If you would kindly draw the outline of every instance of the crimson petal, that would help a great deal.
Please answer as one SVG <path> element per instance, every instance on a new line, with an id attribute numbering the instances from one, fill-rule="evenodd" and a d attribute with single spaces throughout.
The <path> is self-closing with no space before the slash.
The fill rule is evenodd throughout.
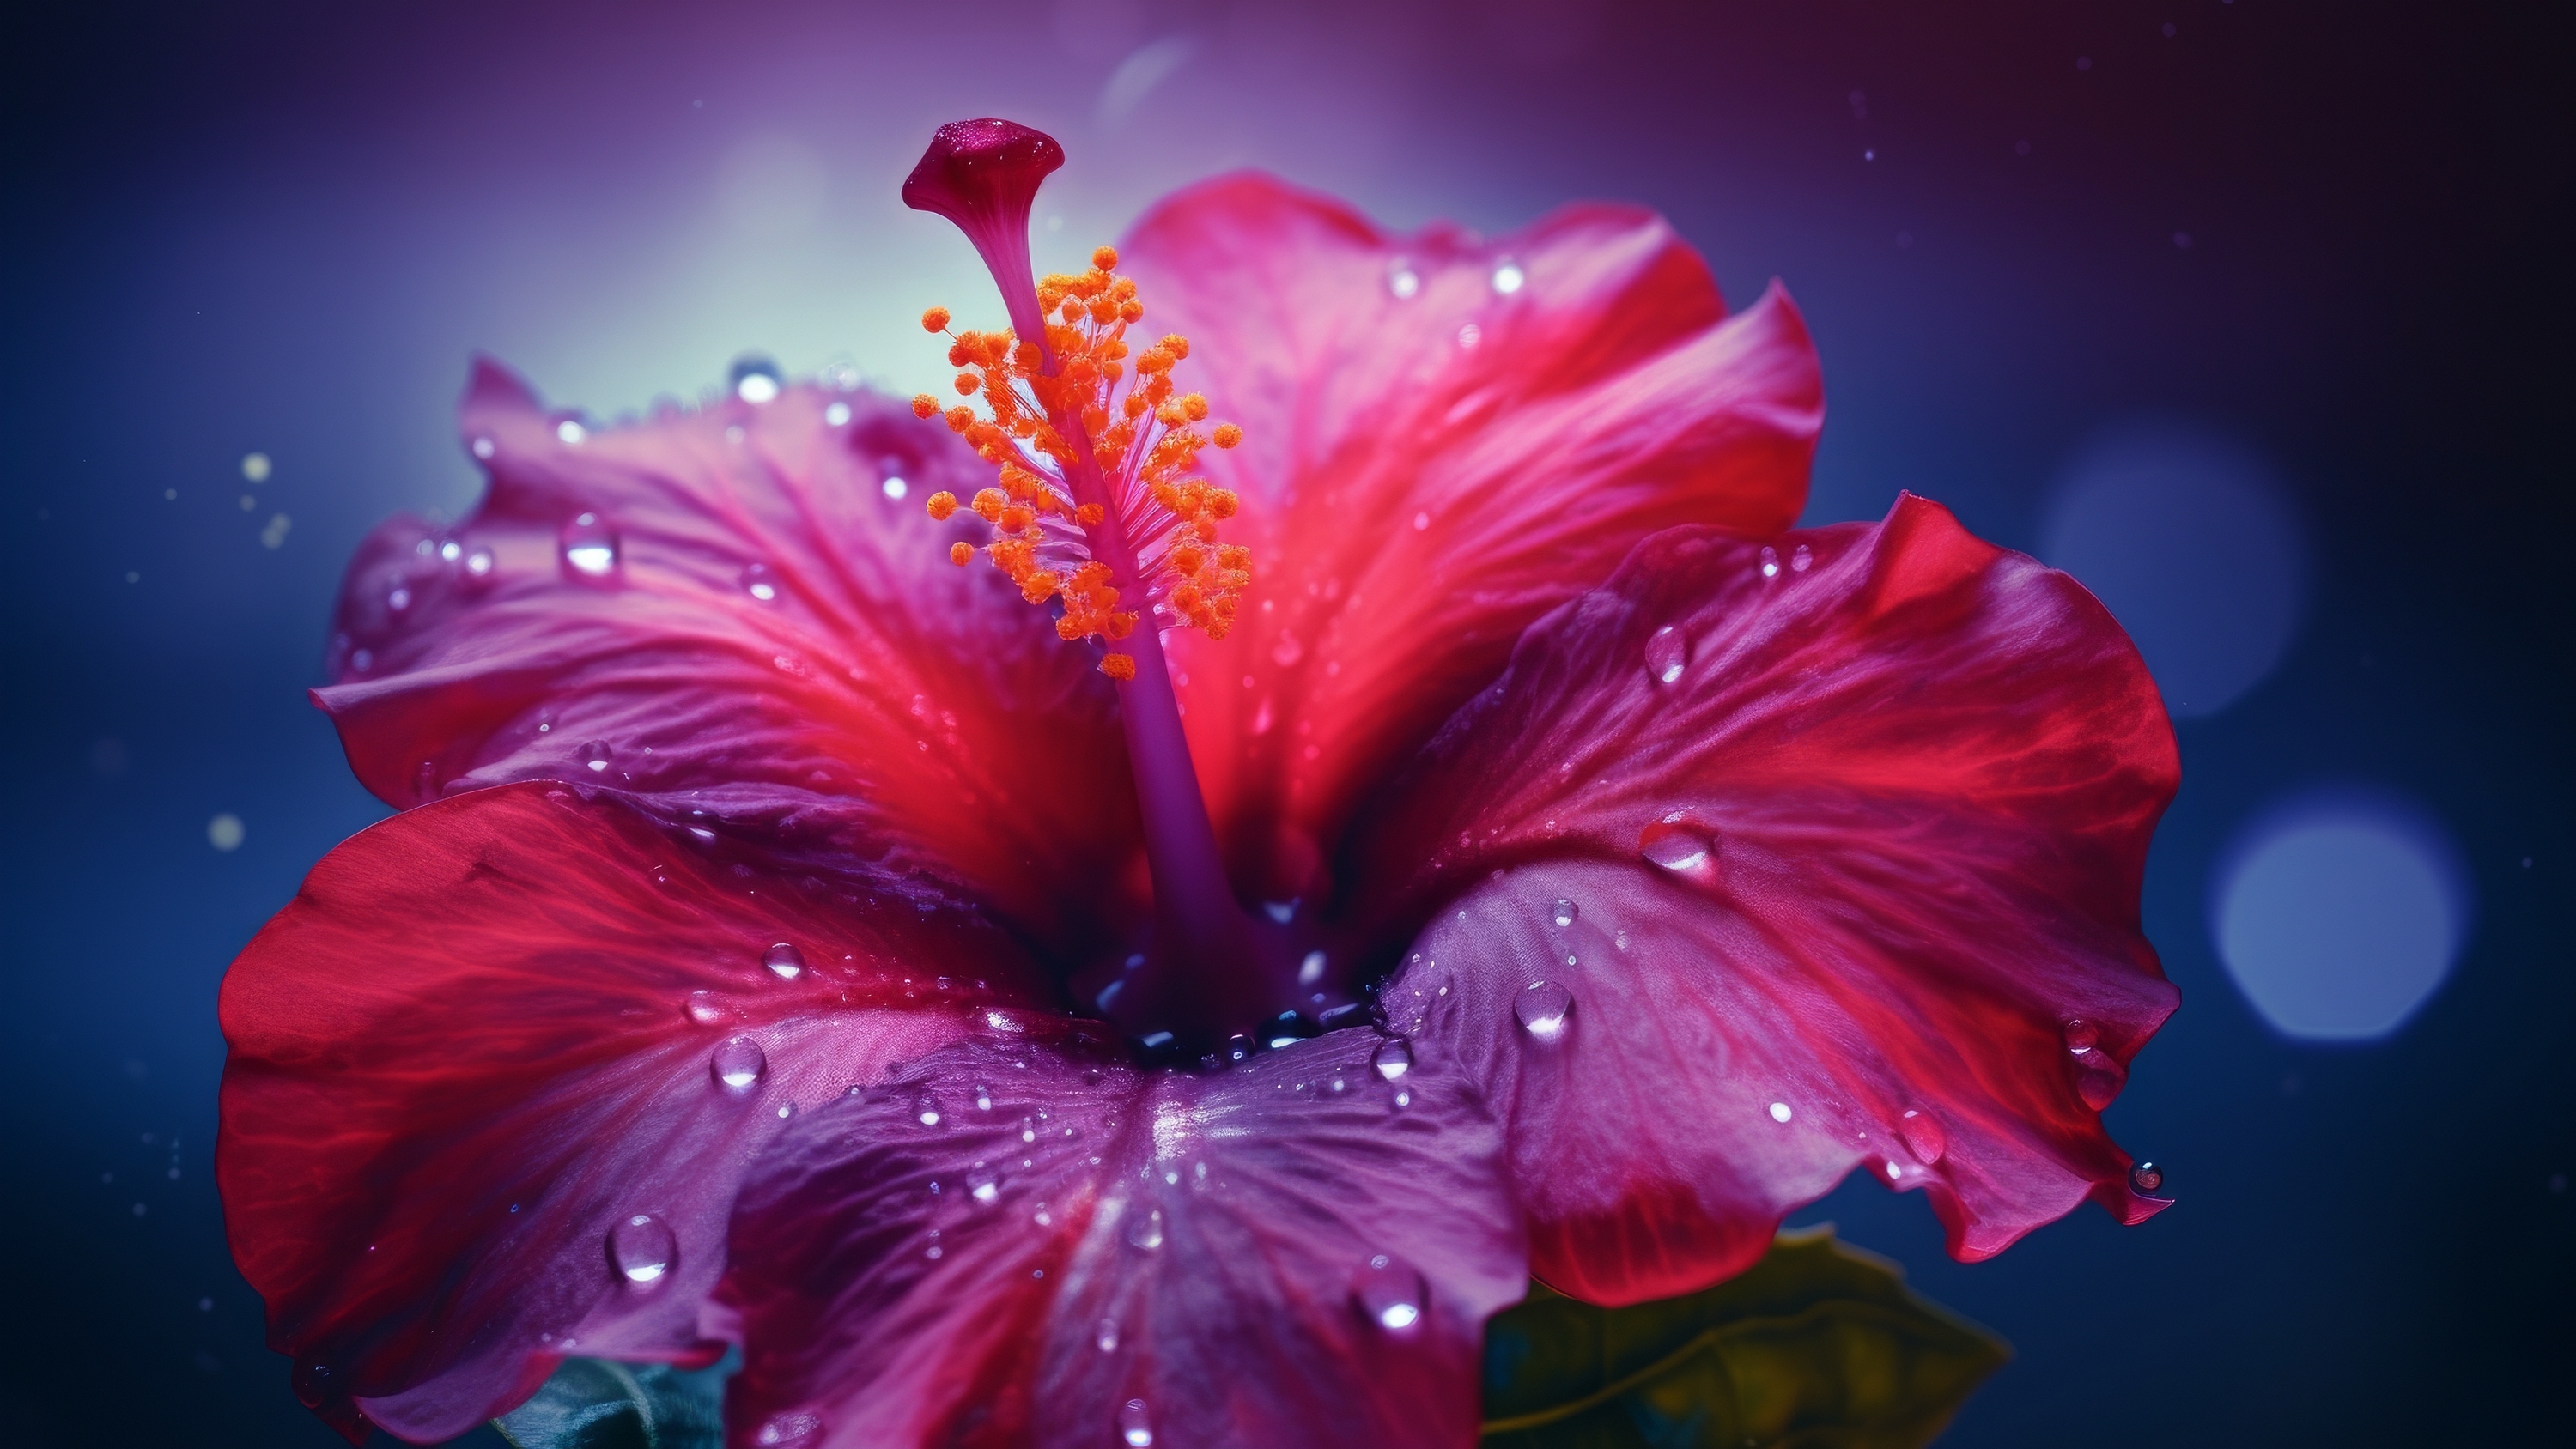
<path id="1" fill-rule="evenodd" d="M 981 467 L 943 428 L 875 396 L 795 385 L 764 405 L 736 399 L 603 432 L 546 412 L 519 379 L 483 361 L 463 403 L 462 429 L 492 475 L 488 498 L 453 530 L 399 517 L 378 528 L 353 559 L 338 609 L 332 685 L 319 691 L 363 784 L 398 808 L 480 786 L 538 777 L 600 784 L 637 794 L 667 818 L 730 822 L 790 855 L 875 862 L 891 878 L 920 870 L 958 884 L 1035 931 L 1063 938 L 1093 922 L 1136 838 L 1111 688 L 991 571 L 947 563 L 948 529 L 924 517 L 920 501 L 937 487 L 971 492 Z"/>
<path id="2" fill-rule="evenodd" d="M 1296 1044 L 1213 1076 L 1141 1071 L 1059 1041 L 985 1039 L 936 1052 L 871 1100 L 847 1102 L 794 1124 L 745 1189 L 733 1231 L 735 1266 L 722 1293 L 742 1311 L 748 1355 L 729 1402 L 734 1443 L 761 1446 L 1099 1446 L 1104 1444 L 1465 1446 L 1477 1438 L 1482 1321 L 1524 1291 L 1524 1254 L 1503 1178 L 1499 1134 L 1455 1073 L 1423 1060 L 1388 1079 L 1404 1046 L 1349 1029 Z"/>
<path id="3" fill-rule="evenodd" d="M 1789 527 L 1801 509 L 1823 402 L 1816 358 L 1798 313 L 1776 286 L 1749 311 L 1729 318 L 1705 262 L 1652 213 L 1600 204 L 1570 208 L 1495 243 L 1446 227 L 1392 236 L 1341 203 L 1258 176 L 1236 176 L 1180 193 L 1142 220 L 1121 249 L 1154 319 L 1191 337 L 1181 383 L 1204 388 L 1216 416 L 1244 424 L 1243 446 L 1203 460 L 1246 504 L 1226 535 L 1253 546 L 1256 600 L 1222 644 L 1184 633 L 1169 640 L 1203 784 L 1246 889 L 1280 898 L 1310 889 L 1349 809 L 1500 667 L 1523 626 L 1605 576 L 1641 537 L 1687 521 L 1761 535 Z"/>
<path id="4" fill-rule="evenodd" d="M 1617 1304 L 1696 1288 L 1749 1264 L 1782 1216 L 1863 1163 L 1891 1186 L 1925 1189 L 1959 1258 L 1982 1258 L 2090 1196 L 2130 1222 L 2164 1205 L 2134 1194 L 2098 1115 L 2176 1001 L 2139 929 L 2138 896 L 2149 833 L 2178 781 L 2172 734 L 2137 654 L 2098 603 L 2065 576 L 1971 538 L 1938 506 L 1905 496 L 1883 524 L 1791 533 L 1764 545 L 1684 528 L 1648 540 L 1608 583 L 1530 630 L 1506 674 L 1427 749 L 1364 843 L 1359 877 L 1392 884 L 1375 905 L 1386 916 L 1437 914 L 1384 998 L 1390 1018 L 1455 1050 L 1508 1122 L 1537 1274 L 1578 1297 Z"/>
<path id="5" fill-rule="evenodd" d="M 272 1345 L 293 1356 L 299 1394 L 356 1438 L 364 1417 L 414 1441 L 452 1437 L 524 1397 L 561 1353 L 697 1362 L 717 1351 L 699 1307 L 723 1267 L 723 1234 L 736 1186 L 759 1147 L 802 1111 L 877 1079 L 889 1058 L 917 1055 L 1037 995 L 1028 963 L 979 915 L 918 897 L 882 900 L 823 878 L 770 876 L 604 792 L 528 783 L 462 795 L 384 820 L 333 851 L 232 966 L 220 1002 L 230 1053 L 222 1086 L 218 1173 L 236 1262 L 268 1303 Z"/>

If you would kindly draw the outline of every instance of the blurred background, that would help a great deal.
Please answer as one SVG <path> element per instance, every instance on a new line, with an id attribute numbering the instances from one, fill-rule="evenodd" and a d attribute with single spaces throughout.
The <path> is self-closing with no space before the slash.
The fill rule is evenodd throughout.
<path id="1" fill-rule="evenodd" d="M 1962 1446 L 2540 1441 L 2562 1432 L 2576 1375 L 2576 1016 L 2571 675 L 2571 13 L 2566 7 L 2236 3 L 1311 3 L 1187 0 L 693 6 L 440 4 L 21 5 L 0 48 L 0 461 L 6 998 L 23 1040 L 0 1060 L 9 1188 L 0 1194 L 0 1439 L 14 1444 L 323 1446 L 228 1259 L 210 1168 L 225 963 L 330 845 L 378 816 L 311 707 L 338 570 L 361 532 L 391 510 L 463 511 L 480 483 L 449 422 L 470 353 L 486 349 L 601 421 L 720 387 L 738 354 L 767 353 L 794 375 L 842 364 L 901 393 L 946 375 L 912 322 L 923 304 L 985 296 L 971 253 L 895 190 L 937 122 L 1001 112 L 1058 134 L 1073 158 L 1041 198 L 1039 262 L 1069 265 L 1177 183 L 1247 165 L 1341 194 L 1398 227 L 1448 217 L 1499 234 L 1575 197 L 1627 198 L 1670 215 L 1740 303 L 1782 277 L 1818 338 L 1830 407 L 1807 521 L 1877 518 L 1904 487 L 2092 585 L 2137 638 L 2175 713 L 2186 774 L 2146 878 L 2146 923 L 2184 1000 L 2108 1118 L 2180 1204 L 2136 1230 L 2087 1209 L 1974 1268 L 1948 1262 L 1923 1203 L 1856 1181 L 1812 1211 L 2019 1347 L 1944 1442 Z"/>

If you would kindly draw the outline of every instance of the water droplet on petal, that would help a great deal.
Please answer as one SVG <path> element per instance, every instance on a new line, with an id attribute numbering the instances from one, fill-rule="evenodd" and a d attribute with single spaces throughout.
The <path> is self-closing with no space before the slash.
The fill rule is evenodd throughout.
<path id="1" fill-rule="evenodd" d="M 1553 918 L 1556 925 L 1561 928 L 1570 927 L 1579 916 L 1579 908 L 1570 899 L 1560 898 L 1554 903 Z"/>
<path id="2" fill-rule="evenodd" d="M 820 1419 L 810 1413 L 791 1412 L 775 1415 L 764 1421 L 753 1438 L 760 1449 L 799 1449 L 815 1440 L 822 1426 Z"/>
<path id="3" fill-rule="evenodd" d="M 1130 1216 L 1126 1232 L 1127 1241 L 1138 1249 L 1152 1250 L 1161 1247 L 1165 1239 L 1162 1213 L 1157 1209 L 1153 1209 L 1140 1216 Z"/>
<path id="4" fill-rule="evenodd" d="M 1918 1109 L 1908 1109 L 1897 1123 L 1897 1132 L 1907 1149 L 1917 1160 L 1926 1165 L 1938 1164 L 1946 1150 L 1946 1131 L 1936 1119 Z"/>
<path id="5" fill-rule="evenodd" d="M 1306 954 L 1302 961 L 1298 972 L 1297 981 L 1300 986 L 1311 987 L 1322 980 L 1328 963 L 1327 954 L 1319 949 Z"/>
<path id="6" fill-rule="evenodd" d="M 1365 1317 L 1390 1333 L 1407 1334 L 1420 1324 L 1427 1306 L 1426 1284 L 1421 1274 L 1403 1261 L 1381 1253 L 1374 1256 L 1355 1278 L 1351 1296 Z"/>
<path id="7" fill-rule="evenodd" d="M 748 356 L 735 360 L 729 371 L 729 378 L 735 395 L 743 401 L 756 405 L 763 405 L 775 400 L 782 392 L 781 375 L 776 363 L 765 357 Z"/>
<path id="8" fill-rule="evenodd" d="M 587 768 L 594 773 L 604 773 L 608 768 L 612 754 L 610 746 L 603 740 L 594 739 L 586 742 L 581 748 L 582 757 Z"/>
<path id="9" fill-rule="evenodd" d="M 495 557 L 490 549 L 477 547 L 467 554 L 463 563 L 469 579 L 476 581 L 487 580 L 495 568 Z"/>
<path id="10" fill-rule="evenodd" d="M 1115 1319 L 1104 1317 L 1099 1320 L 1095 1327 L 1095 1343 L 1101 1352 L 1115 1352 L 1120 1340 L 1119 1327 Z"/>
<path id="11" fill-rule="evenodd" d="M 291 1385 L 298 1400 L 308 1408 L 319 1408 L 331 1394 L 335 1375 L 329 1365 L 316 1361 L 298 1359 L 291 1373 Z"/>
<path id="12" fill-rule="evenodd" d="M 2153 1161 L 2142 1161 L 2133 1165 L 2129 1172 L 2129 1181 L 2134 1191 L 2143 1195 L 2156 1193 L 2162 1188 L 2164 1176 L 2160 1168 Z"/>
<path id="13" fill-rule="evenodd" d="M 2098 1043 L 2098 1031 L 2092 1024 L 2080 1019 L 2071 1019 L 2064 1023 L 2062 1030 L 2063 1040 L 2069 1052 L 2080 1056 L 2093 1050 Z"/>
<path id="14" fill-rule="evenodd" d="M 1130 1399 L 1123 1404 L 1117 1415 L 1117 1427 L 1123 1443 L 1131 1449 L 1149 1449 L 1155 1442 L 1149 1407 L 1144 1399 Z"/>
<path id="15" fill-rule="evenodd" d="M 782 941 L 769 946 L 762 955 L 763 963 L 770 971 L 783 980 L 795 980 L 806 970 L 806 961 L 800 949 L 792 943 Z"/>
<path id="16" fill-rule="evenodd" d="M 558 537 L 564 567 L 579 579 L 596 580 L 607 578 L 615 570 L 618 560 L 617 538 L 595 513 L 583 512 L 565 525 Z"/>
<path id="17" fill-rule="evenodd" d="M 1406 261 L 1399 258 L 1389 263 L 1387 274 L 1387 286 L 1390 293 L 1399 300 L 1406 300 L 1415 296 L 1420 289 L 1421 279 Z"/>
<path id="18" fill-rule="evenodd" d="M 1515 261 L 1504 259 L 1495 266 L 1489 277 L 1489 284 L 1497 295 L 1507 296 L 1517 293 L 1525 283 L 1526 275 L 1522 267 Z"/>
<path id="19" fill-rule="evenodd" d="M 581 445 L 589 435 L 586 429 L 579 421 L 572 419 L 564 419 L 558 423 L 555 432 L 560 441 L 568 445 Z"/>
<path id="20" fill-rule="evenodd" d="M 764 563 L 754 562 L 745 565 L 740 572 L 740 583 L 747 593 L 757 601 L 766 603 L 777 600 L 780 591 L 775 573 Z"/>
<path id="21" fill-rule="evenodd" d="M 1791 1107 L 1784 1102 L 1774 1101 L 1768 1105 L 1768 1113 L 1775 1122 L 1784 1124 L 1790 1121 L 1794 1115 Z"/>
<path id="22" fill-rule="evenodd" d="M 729 1090 L 739 1093 L 750 1091 L 765 1075 L 767 1064 L 765 1053 L 757 1041 L 748 1036 L 736 1035 L 718 1045 L 711 1054 L 711 1071 L 717 1082 Z"/>
<path id="23" fill-rule="evenodd" d="M 1405 1076 L 1413 1064 L 1413 1054 L 1406 1040 L 1399 1038 L 1384 1043 L 1372 1054 L 1372 1066 L 1382 1078 L 1390 1082 Z"/>
<path id="24" fill-rule="evenodd" d="M 2107 1109 L 2117 1097 L 2122 1084 L 2121 1077 L 2109 1071 L 2086 1071 L 2079 1074 L 2077 1085 L 2079 1095 L 2088 1108 L 2098 1112 Z"/>
<path id="25" fill-rule="evenodd" d="M 685 1002 L 684 1010 L 689 1020 L 702 1025 L 718 1024 L 728 1019 L 734 1014 L 713 991 L 698 990 L 690 993 Z"/>
<path id="26" fill-rule="evenodd" d="M 1768 545 L 1760 549 L 1760 571 L 1762 576 L 1767 579 L 1776 577 L 1781 570 L 1776 550 Z"/>
<path id="27" fill-rule="evenodd" d="M 1545 1040 L 1555 1039 L 1564 1032 L 1573 1001 L 1570 991 L 1560 984 L 1543 981 L 1526 988 L 1515 997 L 1514 1013 L 1521 1026 L 1533 1036 Z"/>
<path id="28" fill-rule="evenodd" d="M 670 1227 L 650 1214 L 637 1213 L 620 1218 L 611 1228 L 607 1241 L 609 1256 L 615 1268 L 627 1281 L 637 1284 L 653 1283 L 665 1277 L 676 1257 L 676 1242 Z"/>
<path id="29" fill-rule="evenodd" d="M 1790 564 L 1792 571 L 1802 573 L 1810 569 L 1814 561 L 1812 550 L 1808 545 L 1800 544 L 1795 547 L 1792 553 Z"/>
<path id="30" fill-rule="evenodd" d="M 472 441 L 471 452 L 476 459 L 487 460 L 494 456 L 496 449 L 495 441 L 487 436 L 478 436 Z"/>
<path id="31" fill-rule="evenodd" d="M 1714 853 L 1713 832 L 1690 810 L 1676 810 L 1645 826 L 1639 837 L 1639 852 L 1650 862 L 1669 871 L 1680 873 L 1699 871 L 1708 866 Z"/>
<path id="32" fill-rule="evenodd" d="M 966 1179 L 970 1194 L 975 1201 L 981 1204 L 989 1204 L 997 1200 L 999 1189 L 999 1176 L 979 1161 L 970 1168 Z"/>
<path id="33" fill-rule="evenodd" d="M 1685 671 L 1688 661 L 1688 642 L 1675 626 L 1664 626 L 1651 635 L 1645 647 L 1645 656 L 1650 676 L 1660 683 L 1669 684 L 1677 681 Z"/>
<path id="34" fill-rule="evenodd" d="M 827 426 L 837 428 L 845 425 L 850 421 L 851 413 L 848 403 L 836 400 L 825 407 L 824 418 Z"/>
<path id="35" fill-rule="evenodd" d="M 926 1127 L 938 1126 L 942 1119 L 942 1115 L 936 1100 L 925 1091 L 916 1097 L 912 1109 L 914 1119 Z"/>

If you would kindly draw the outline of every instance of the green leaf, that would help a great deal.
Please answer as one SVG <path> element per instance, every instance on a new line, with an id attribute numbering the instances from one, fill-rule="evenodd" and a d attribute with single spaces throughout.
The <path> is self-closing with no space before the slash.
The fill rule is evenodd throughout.
<path id="1" fill-rule="evenodd" d="M 1769 1254 L 1748 1272 L 1701 1293 L 1618 1309 L 1597 1309 L 1534 1284 L 1529 1300 L 1492 1318 L 1486 1331 L 1484 1449 L 1769 1449 L 1910 1449 L 1934 1438 L 1973 1389 L 2010 1356 L 1995 1335 L 1908 1292 L 1897 1265 L 1840 1244 L 1822 1228 L 1779 1236 Z"/>
<path id="2" fill-rule="evenodd" d="M 723 1442 L 722 1400 L 724 1380 L 736 1364 L 732 1358 L 702 1370 L 688 1371 L 658 1364 L 628 1364 L 592 1359 L 566 1359 L 533 1397 L 493 1424 L 516 1449 L 721 1449 Z"/>

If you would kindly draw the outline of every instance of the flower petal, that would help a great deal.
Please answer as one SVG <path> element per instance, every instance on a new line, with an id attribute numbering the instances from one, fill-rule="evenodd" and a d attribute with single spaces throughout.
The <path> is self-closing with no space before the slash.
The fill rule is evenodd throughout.
<path id="1" fill-rule="evenodd" d="M 294 1357 L 299 1393 L 355 1437 L 365 1418 L 416 1441 L 457 1435 L 533 1390 L 560 1353 L 690 1362 L 712 1356 L 699 1305 L 722 1268 L 724 1225 L 746 1164 L 793 1112 L 821 1104 L 1040 992 L 1027 961 L 979 914 L 921 898 L 880 900 L 821 877 L 780 878 L 660 825 L 614 794 L 524 783 L 465 795 L 393 816 L 335 849 L 236 961 L 224 983 L 220 1014 L 231 1050 L 222 1087 L 218 1175 L 236 1262 L 268 1302 L 272 1345 Z M 792 978 L 763 962 L 781 941 L 802 957 Z"/>
<path id="2" fill-rule="evenodd" d="M 1227 535 L 1253 545 L 1256 600 L 1224 643 L 1178 633 L 1170 641 L 1202 777 L 1247 889 L 1295 894 L 1361 794 L 1500 668 L 1523 625 L 1606 576 L 1638 538 L 1684 521 L 1761 534 L 1789 527 L 1800 510 L 1823 403 L 1816 360 L 1798 313 L 1776 286 L 1750 311 L 1729 319 L 1704 261 L 1651 212 L 1597 205 L 1567 209 L 1492 245 L 1448 227 L 1393 237 L 1341 204 L 1258 176 L 1233 176 L 1180 194 L 1143 220 L 1122 249 L 1154 318 L 1193 339 L 1183 384 L 1203 386 L 1217 416 L 1244 424 L 1243 446 L 1208 456 L 1211 476 L 1246 499 Z"/>
<path id="3" fill-rule="evenodd" d="M 484 504 L 451 531 L 399 517 L 378 528 L 352 561 L 337 616 L 332 685 L 317 692 L 366 787 L 398 808 L 478 786 L 539 777 L 601 784 L 638 794 L 669 818 L 719 816 L 804 848 L 954 880 L 1038 931 L 1058 932 L 1097 909 L 1136 832 L 1111 688 L 990 570 L 952 567 L 944 527 L 924 517 L 920 501 L 937 487 L 970 491 L 981 467 L 940 427 L 872 395 L 795 386 L 763 405 L 735 399 L 600 433 L 543 410 L 519 379 L 483 361 L 463 403 L 463 429 L 493 480 Z"/>
<path id="4" fill-rule="evenodd" d="M 1608 584 L 1531 629 L 1504 677 L 1447 727 L 1395 792 L 1361 854 L 1360 878 L 1399 882 L 1378 905 L 1387 918 L 1434 918 L 1383 999 L 1392 1020 L 1449 1044 L 1509 1123 L 1538 1276 L 1574 1295 L 1615 1304 L 1695 1289 L 1752 1261 L 1784 1213 L 1823 1194 L 1856 1163 L 1898 1188 L 1925 1188 L 1959 1258 L 1984 1258 L 2089 1195 L 2129 1222 L 2163 1205 L 2130 1192 L 2123 1155 L 2098 1120 L 2135 1054 L 2176 1003 L 2139 928 L 2138 897 L 2149 834 L 2178 781 L 2172 736 L 2148 673 L 2107 613 L 2068 577 L 1972 538 L 1939 506 L 1905 496 L 1884 523 L 1787 534 L 1765 545 L 1677 529 L 1646 542 Z"/>
<path id="5" fill-rule="evenodd" d="M 1482 1322 L 1524 1292 L 1525 1267 L 1494 1128 L 1456 1075 L 1418 1067 L 1390 1080 L 1373 1065 L 1386 1040 L 1354 1029 L 1299 1043 L 1217 1075 L 1145 1072 L 1058 1042 L 964 1043 L 934 1054 L 873 1100 L 842 1103 L 792 1127 L 745 1190 L 733 1230 L 735 1266 L 722 1294 L 741 1310 L 748 1353 L 729 1405 L 735 1444 L 1081 1446 L 1112 1444 L 1467 1446 L 1477 1437 Z"/>

